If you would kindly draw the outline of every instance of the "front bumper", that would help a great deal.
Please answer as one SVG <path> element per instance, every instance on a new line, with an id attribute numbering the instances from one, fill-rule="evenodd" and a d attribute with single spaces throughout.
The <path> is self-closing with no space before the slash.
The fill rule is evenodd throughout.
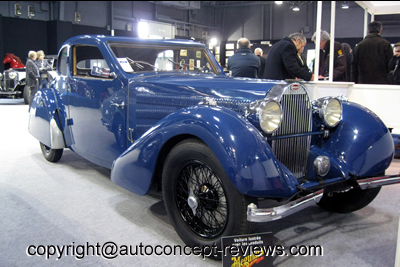
<path id="1" fill-rule="evenodd" d="M 271 208 L 259 208 L 253 203 L 249 204 L 247 208 L 247 220 L 253 222 L 267 222 L 277 220 L 283 218 L 299 211 L 319 202 L 323 195 L 324 189 L 318 191 L 303 197 L 280 206 L 275 207 Z M 378 177 L 369 178 L 358 180 L 356 181 L 362 190 L 367 189 L 393 184 L 400 183 L 400 174 L 398 175 L 393 175 Z"/>
<path id="2" fill-rule="evenodd" d="M 19 91 L 0 91 L 0 95 L 8 95 L 6 96 L 15 95 L 21 95 L 21 92 Z"/>

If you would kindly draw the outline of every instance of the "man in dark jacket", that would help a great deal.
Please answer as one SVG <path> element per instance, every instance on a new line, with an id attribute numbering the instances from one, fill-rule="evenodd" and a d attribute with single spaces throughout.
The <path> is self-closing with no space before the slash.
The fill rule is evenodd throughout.
<path id="1" fill-rule="evenodd" d="M 258 57 L 250 50 L 250 41 L 246 38 L 240 38 L 237 43 L 239 48 L 234 55 L 228 58 L 228 63 L 227 68 L 231 73 L 232 77 L 239 77 L 258 78 L 258 72 L 260 68 L 260 61 Z"/>
<path id="2" fill-rule="evenodd" d="M 330 48 L 330 34 L 325 31 L 321 31 L 320 49 L 319 66 L 318 78 L 321 79 L 329 77 L 329 70 Z M 346 72 L 347 68 L 345 55 L 343 53 L 343 48 L 340 43 L 335 41 L 334 44 L 334 61 L 333 68 L 334 66 L 332 81 L 346 81 Z M 315 32 L 311 39 L 315 44 L 316 38 L 316 34 Z"/>
<path id="3" fill-rule="evenodd" d="M 392 58 L 389 62 L 389 71 L 394 71 L 393 76 L 392 74 L 391 80 L 388 80 L 389 84 L 400 84 L 400 42 L 399 42 L 394 45 L 394 54 Z M 399 147 L 400 149 L 400 145 L 399 143 Z"/>
<path id="4" fill-rule="evenodd" d="M 265 68 L 266 60 L 263 56 L 263 50 L 261 48 L 257 48 L 254 50 L 254 54 L 260 59 L 260 68 L 258 74 L 258 78 L 263 78 L 263 76 Z"/>
<path id="5" fill-rule="evenodd" d="M 351 71 L 352 55 L 352 51 L 351 46 L 347 43 L 342 43 L 343 51 L 344 54 L 346 58 L 346 64 L 347 68 L 346 73 L 347 79 L 345 80 L 351 82 Z"/>
<path id="6" fill-rule="evenodd" d="M 306 45 L 306 39 L 303 34 L 297 33 L 293 33 L 274 44 L 270 50 L 267 57 L 264 75 L 264 78 L 271 79 L 279 80 L 292 79 L 302 79 L 307 81 L 314 80 L 314 75 L 306 70 L 305 68 L 300 67 L 297 61 L 297 56 L 298 50 Z"/>
<path id="7" fill-rule="evenodd" d="M 368 24 L 368 34 L 363 41 L 362 41 L 353 49 L 352 74 L 352 81 L 361 84 L 388 84 L 387 77 L 389 71 L 388 66 L 389 62 L 393 56 L 393 50 L 389 42 L 381 37 L 380 34 L 382 30 L 382 23 L 375 21 Z"/>
<path id="8" fill-rule="evenodd" d="M 37 57 L 37 53 L 34 51 L 29 51 L 28 55 L 28 59 L 26 63 L 26 84 L 29 88 L 30 93 L 29 106 L 29 110 L 27 111 L 30 111 L 31 106 L 34 96 L 36 93 L 38 88 L 39 70 L 35 62 L 35 61 Z"/>

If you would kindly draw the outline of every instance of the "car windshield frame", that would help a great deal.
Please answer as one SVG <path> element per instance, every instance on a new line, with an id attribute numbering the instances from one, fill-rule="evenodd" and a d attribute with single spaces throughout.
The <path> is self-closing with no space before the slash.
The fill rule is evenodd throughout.
<path id="1" fill-rule="evenodd" d="M 221 74 L 221 71 L 219 67 L 215 65 L 215 61 L 204 47 L 198 46 L 182 45 L 151 43 L 121 42 L 123 41 L 108 41 L 107 45 L 114 58 L 125 73 L 134 74 L 139 74 L 149 72 L 170 72 L 183 71 L 196 74 L 197 73 Z M 164 54 L 160 60 L 160 53 Z M 128 50 L 131 46 L 132 50 Z"/>

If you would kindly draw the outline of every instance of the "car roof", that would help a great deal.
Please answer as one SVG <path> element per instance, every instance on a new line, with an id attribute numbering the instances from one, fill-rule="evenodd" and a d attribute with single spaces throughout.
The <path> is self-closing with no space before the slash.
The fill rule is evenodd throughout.
<path id="1" fill-rule="evenodd" d="M 98 35 L 78 35 L 67 40 L 63 45 L 72 44 L 89 44 L 113 42 L 127 42 L 147 44 L 172 45 L 193 46 L 201 48 L 207 47 L 203 44 L 192 40 L 174 39 L 146 39 L 131 37 L 112 36 Z"/>

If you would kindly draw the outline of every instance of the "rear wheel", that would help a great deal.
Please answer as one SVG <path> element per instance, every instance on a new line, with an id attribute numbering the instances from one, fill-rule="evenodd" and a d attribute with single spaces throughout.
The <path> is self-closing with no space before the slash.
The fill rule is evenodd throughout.
<path id="1" fill-rule="evenodd" d="M 45 159 L 51 162 L 58 162 L 61 158 L 63 153 L 63 149 L 52 149 L 49 147 L 40 142 L 40 145 L 42 153 Z"/>
<path id="2" fill-rule="evenodd" d="M 246 197 L 237 190 L 229 179 L 223 168 L 210 148 L 203 143 L 195 139 L 188 139 L 178 144 L 172 149 L 167 158 L 164 166 L 162 178 L 162 184 L 164 203 L 173 226 L 183 241 L 191 247 L 198 245 L 202 247 L 217 245 L 219 250 L 221 247 L 221 237 L 243 234 L 248 232 L 248 226 L 246 212 L 247 205 L 249 202 Z M 213 257 L 220 258 L 220 255 L 210 255 Z"/>
<path id="3" fill-rule="evenodd" d="M 25 85 L 23 89 L 23 96 L 24 102 L 25 104 L 29 104 L 30 98 L 30 93 L 29 86 Z"/>
<path id="4" fill-rule="evenodd" d="M 340 213 L 349 213 L 363 208 L 373 201 L 380 191 L 381 187 L 376 187 L 378 188 L 374 188 L 363 190 L 360 188 L 354 188 L 346 192 L 334 193 L 330 193 L 324 194 L 318 204 L 321 207 L 329 211 Z"/>

